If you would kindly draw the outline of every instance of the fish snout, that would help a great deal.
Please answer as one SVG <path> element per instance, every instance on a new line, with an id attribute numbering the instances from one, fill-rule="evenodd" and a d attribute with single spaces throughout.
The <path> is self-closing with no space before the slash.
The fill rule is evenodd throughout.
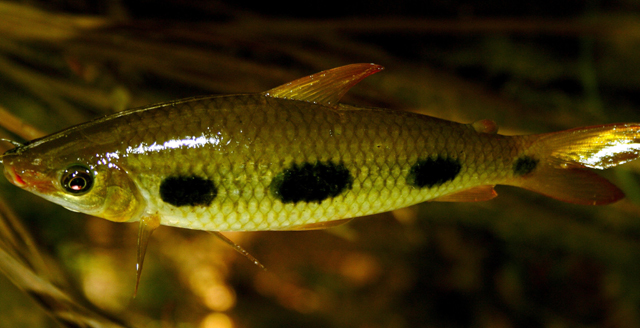
<path id="1" fill-rule="evenodd" d="M 6 178 L 7 178 L 9 182 L 21 188 L 26 188 L 27 184 L 18 172 L 16 172 L 15 167 L 5 164 L 4 167 L 4 174 Z"/>

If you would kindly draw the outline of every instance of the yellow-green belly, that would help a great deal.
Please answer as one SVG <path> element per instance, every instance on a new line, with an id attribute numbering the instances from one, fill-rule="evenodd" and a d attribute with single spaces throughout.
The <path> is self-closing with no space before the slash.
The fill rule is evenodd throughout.
<path id="1" fill-rule="evenodd" d="M 514 160 L 526 142 L 526 138 L 478 133 L 470 126 L 405 112 L 341 106 L 335 109 L 304 102 L 270 98 L 259 94 L 203 98 L 125 116 L 117 126 L 118 134 L 127 140 L 114 153 L 119 159 L 117 163 L 131 175 L 147 203 L 146 214 L 160 214 L 162 224 L 196 229 L 225 231 L 290 229 L 316 223 L 360 216 L 392 210 L 439 197 L 472 187 L 499 183 L 514 176 L 511 169 Z M 313 178 L 329 180 L 330 189 L 308 194 L 298 191 L 302 184 L 309 183 L 316 188 Z M 182 191 L 196 194 L 195 200 L 176 191 L 191 182 L 195 183 L 193 190 Z M 428 181 L 416 181 L 416 171 L 430 169 L 443 172 L 426 172 Z M 210 193 L 201 200 L 196 196 L 199 191 Z M 416 167 L 421 160 L 424 166 Z"/>

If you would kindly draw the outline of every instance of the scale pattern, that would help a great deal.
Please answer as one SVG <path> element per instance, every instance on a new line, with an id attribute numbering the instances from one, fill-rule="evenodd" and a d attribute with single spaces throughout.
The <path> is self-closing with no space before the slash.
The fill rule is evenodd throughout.
<path id="1" fill-rule="evenodd" d="M 125 139 L 120 149 L 119 164 L 132 176 L 147 203 L 147 214 L 158 213 L 162 218 L 162 224 L 196 229 L 226 231 L 295 229 L 322 222 L 373 214 L 407 206 L 480 185 L 493 185 L 513 177 L 512 163 L 529 143 L 527 138 L 478 133 L 470 126 L 416 114 L 386 110 L 357 108 L 343 105 L 336 109 L 305 102 L 272 98 L 261 95 L 240 95 L 194 99 L 120 117 L 124 121 L 114 125 Z M 273 180 L 295 167 L 300 168 L 323 164 L 329 168 L 345 168 L 349 177 L 348 184 L 324 199 L 284 201 L 274 189 Z M 206 179 L 215 185 L 215 197 L 208 204 L 174 205 L 161 195 L 161 185 L 168 179 L 177 177 Z M 437 178 L 442 175 L 443 179 L 427 186 L 411 184 L 412 169 Z M 310 182 L 289 173 L 289 183 L 303 185 Z M 444 168 L 432 165 L 420 168 L 417 163 L 444 162 Z M 447 162 L 459 166 L 452 176 L 451 166 Z"/>

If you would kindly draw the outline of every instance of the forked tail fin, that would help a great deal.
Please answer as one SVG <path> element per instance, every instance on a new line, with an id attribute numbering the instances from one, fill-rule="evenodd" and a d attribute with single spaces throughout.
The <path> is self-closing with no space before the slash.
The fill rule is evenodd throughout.
<path id="1" fill-rule="evenodd" d="M 511 184 L 540 193 L 559 200 L 572 203 L 592 205 L 602 205 L 612 203 L 624 197 L 623 192 L 614 185 L 586 168 L 605 169 L 635 160 L 640 156 L 640 124 L 614 124 L 577 128 L 564 131 L 539 135 L 529 150 L 530 155 L 514 161 L 514 171 L 515 175 L 522 174 Z M 519 173 L 518 164 L 522 169 Z"/>

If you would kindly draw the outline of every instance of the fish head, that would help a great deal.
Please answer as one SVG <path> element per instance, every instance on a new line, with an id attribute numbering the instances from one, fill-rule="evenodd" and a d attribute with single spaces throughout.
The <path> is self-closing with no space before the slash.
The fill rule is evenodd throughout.
<path id="1" fill-rule="evenodd" d="M 81 147 L 73 142 L 62 142 L 58 139 L 36 141 L 7 151 L 0 158 L 4 166 L 4 175 L 14 185 L 73 211 L 84 213 L 117 222 L 136 221 L 142 214 L 145 204 L 135 183 L 117 161 L 109 159 L 109 153 L 101 152 L 90 146 Z"/>

